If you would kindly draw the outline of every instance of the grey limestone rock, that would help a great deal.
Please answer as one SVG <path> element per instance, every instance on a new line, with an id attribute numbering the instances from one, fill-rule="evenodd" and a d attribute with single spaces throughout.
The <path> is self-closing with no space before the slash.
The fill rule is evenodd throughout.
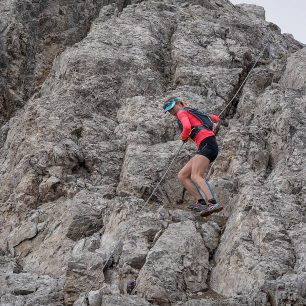
<path id="1" fill-rule="evenodd" d="M 305 89 L 306 87 L 306 79 L 305 68 L 306 59 L 305 61 L 306 55 L 306 48 L 303 48 L 303 49 L 293 54 L 293 55 L 289 57 L 286 65 L 286 69 L 281 79 L 280 84 L 284 86 L 285 88 L 300 89 Z"/>
<path id="2" fill-rule="evenodd" d="M 153 304 L 148 303 L 145 299 L 135 296 L 113 295 L 103 295 L 102 292 L 98 291 L 91 291 L 88 296 L 88 297 L 87 301 L 86 298 L 82 297 L 73 304 L 75 306 L 148 306 Z"/>
<path id="3" fill-rule="evenodd" d="M 0 111 L 1 109 L 0 122 L 1 125 L 13 115 L 16 110 L 23 106 L 33 93 L 39 89 L 50 72 L 54 58 L 59 54 L 68 46 L 70 46 L 84 38 L 89 30 L 92 20 L 97 16 L 102 5 L 108 3 L 108 1 L 98 0 L 82 0 L 74 2 L 66 1 L 29 1 L 25 0 L 19 1 L 2 1 L 0 8 L 1 19 L 0 24 L 1 33 L 0 36 L 0 61 L 1 65 L 0 82 L 1 93 L 0 102 Z"/>
<path id="4" fill-rule="evenodd" d="M 250 14 L 254 15 L 259 18 L 263 20 L 265 20 L 265 9 L 263 7 L 256 5 L 252 4 L 248 4 L 242 3 L 244 4 L 238 4 L 237 7 L 238 7 Z"/>
<path id="5" fill-rule="evenodd" d="M 24 305 L 28 306 L 33 305 L 48 305 L 50 306 L 61 305 L 63 301 L 62 296 L 63 280 L 53 278 L 47 275 L 40 275 L 33 273 L 23 272 L 20 267 L 12 258 L 2 257 L 0 260 L 0 305 L 13 305 L 20 306 Z"/>
<path id="6" fill-rule="evenodd" d="M 204 242 L 209 251 L 212 252 L 217 248 L 219 244 L 219 240 L 221 231 L 220 227 L 217 223 L 212 221 L 207 221 L 209 222 L 205 223 L 201 226 L 202 228 L 202 233 Z"/>
<path id="7" fill-rule="evenodd" d="M 186 299 L 188 293 L 196 293 L 207 288 L 206 283 L 209 265 L 208 258 L 208 252 L 203 243 L 202 237 L 196 228 L 194 222 L 190 221 L 185 221 L 180 223 L 172 224 L 168 227 L 158 240 L 154 246 L 149 252 L 145 263 L 139 274 L 135 291 L 150 300 L 162 303 L 173 302 Z"/>
<path id="8" fill-rule="evenodd" d="M 237 181 L 237 196 L 233 199 L 227 198 L 227 202 L 231 207 L 230 217 L 228 221 L 219 246 L 215 255 L 216 265 L 212 272 L 210 283 L 212 288 L 221 294 L 230 297 L 236 294 L 245 294 L 258 287 L 260 291 L 273 296 L 273 299 L 280 302 L 283 298 L 275 297 L 275 290 L 271 292 L 265 288 L 276 288 L 279 281 L 285 276 L 287 285 L 284 296 L 292 298 L 294 303 L 301 303 L 303 296 L 298 294 L 298 283 L 293 280 L 300 276 L 305 265 L 301 251 L 305 245 L 300 239 L 305 239 L 303 234 L 298 238 L 292 235 L 291 227 L 296 234 L 300 231 L 296 229 L 305 226 L 305 199 L 303 194 L 304 170 L 303 161 L 299 158 L 305 154 L 302 132 L 305 128 L 303 121 L 304 111 L 301 107 L 305 102 L 305 96 L 303 91 L 293 90 L 285 86 L 284 80 L 290 80 L 291 74 L 283 75 L 283 85 L 266 83 L 267 89 L 258 91 L 256 86 L 260 80 L 250 79 L 243 90 L 235 119 L 231 121 L 230 128 L 233 134 L 227 133 L 224 142 L 228 148 L 235 143 L 239 146 L 239 153 L 232 157 L 225 169 L 220 165 L 215 171 L 226 172 Z M 262 68 L 257 72 L 262 76 L 266 75 Z M 226 266 L 232 269 L 220 271 Z M 267 285 L 266 280 L 275 279 Z M 251 108 L 253 116 L 248 116 Z M 297 243 L 301 243 L 301 247 L 296 248 Z M 232 286 L 227 286 L 230 281 Z M 248 137 L 249 141 L 245 142 Z"/>

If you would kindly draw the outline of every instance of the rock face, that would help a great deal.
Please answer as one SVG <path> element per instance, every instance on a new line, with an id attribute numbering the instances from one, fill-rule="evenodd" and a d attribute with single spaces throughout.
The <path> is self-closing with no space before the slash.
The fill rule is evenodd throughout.
<path id="1" fill-rule="evenodd" d="M 249 14 L 253 14 L 252 15 L 262 19 L 263 20 L 265 20 L 265 11 L 263 7 L 257 5 L 249 4 L 239 4 L 235 7 L 239 7 L 240 8 Z"/>
<path id="2" fill-rule="evenodd" d="M 68 46 L 70 46 L 84 38 L 89 30 L 91 22 L 98 15 L 100 7 L 104 4 L 104 0 L 82 0 L 74 2 L 68 1 L 36 1 L 32 0 L 10 1 L 4 0 L 0 5 L 0 13 L 1 17 L 0 24 L 0 65 L 1 69 L 0 76 L 0 88 L 1 92 L 0 99 L 0 125 L 6 122 L 18 108 L 22 107 L 35 91 L 39 90 L 42 84 L 48 76 L 50 72 L 54 58 Z"/>
<path id="3" fill-rule="evenodd" d="M 301 90 L 305 90 L 306 88 L 306 64 L 305 60 L 306 56 L 306 48 L 303 49 L 295 53 L 288 59 L 284 73 L 280 81 L 280 83 L 283 87 L 291 89 Z"/>
<path id="4" fill-rule="evenodd" d="M 184 1 L 87 1 L 2 1 L 0 5 L 0 85 L 1 89 L 0 106 L 0 305 L 189 305 L 302 305 L 306 303 L 305 170 L 306 53 L 301 44 L 287 35 L 282 35 L 278 27 L 264 20 L 262 8 L 236 7 L 226 0 Z M 225 207 L 222 213 L 203 219 L 186 210 L 184 205 L 193 200 L 185 195 L 175 175 L 196 150 L 192 144 L 185 145 L 167 176 L 150 201 L 146 201 L 180 146 L 174 120 L 161 112 L 162 97 L 179 95 L 192 105 L 219 114 L 227 104 L 218 138 L 221 152 L 212 169 L 210 179 L 219 200 Z M 261 52 L 261 56 L 245 83 L 245 79 Z M 231 104 L 227 105 L 241 85 L 241 90 Z"/>
<path id="5" fill-rule="evenodd" d="M 142 294 L 149 300 L 160 303 L 173 302 L 186 299 L 186 294 L 199 292 L 207 288 L 206 282 L 209 266 L 209 255 L 202 238 L 192 221 L 187 221 L 174 224 L 170 224 L 147 255 L 146 261 L 139 274 L 136 287 L 136 292 Z"/>
<path id="6" fill-rule="evenodd" d="M 285 70 L 279 84 L 273 83 L 263 91 L 262 83 L 268 76 L 266 68 L 258 68 L 244 87 L 237 109 L 237 120 L 233 119 L 230 123 L 230 131 L 224 135 L 224 140 L 227 146 L 234 148 L 238 146 L 242 149 L 227 162 L 226 168 L 222 166 L 216 166 L 216 182 L 220 174 L 226 172 L 238 186 L 236 191 L 237 196 L 227 201 L 230 207 L 231 214 L 222 237 L 221 242 L 215 255 L 216 265 L 211 277 L 211 286 L 218 292 L 227 296 L 231 296 L 239 292 L 244 293 L 251 291 L 254 287 L 268 293 L 274 301 L 281 302 L 285 295 L 291 303 L 300 302 L 299 296 L 303 296 L 301 289 L 305 280 L 305 258 L 304 254 L 305 244 L 300 241 L 305 240 L 305 234 L 300 231 L 305 228 L 305 195 L 304 188 L 305 167 L 303 157 L 305 153 L 305 141 L 304 137 L 305 129 L 305 91 L 303 87 L 305 80 L 303 73 L 298 73 L 292 69 L 292 65 L 298 66 L 303 64 L 306 59 L 304 50 L 300 50 L 288 59 Z M 291 286 L 291 282 L 295 282 L 295 290 Z M 282 295 L 278 291 L 277 287 L 281 287 Z M 234 283 L 230 287 L 226 284 L 230 282 Z M 229 266 L 236 269 L 225 269 Z"/>
<path id="7" fill-rule="evenodd" d="M 24 272 L 22 271 L 22 267 L 19 266 L 13 258 L 1 257 L 0 262 L 0 299 L 1 305 L 14 305 L 18 306 L 27 305 L 61 305 L 63 302 L 61 291 L 63 286 L 63 280 L 55 279 L 47 275 L 38 275 L 34 273 Z"/>

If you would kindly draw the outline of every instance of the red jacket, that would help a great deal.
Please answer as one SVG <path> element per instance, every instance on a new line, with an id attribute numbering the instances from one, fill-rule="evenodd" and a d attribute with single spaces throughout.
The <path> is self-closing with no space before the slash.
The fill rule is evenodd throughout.
<path id="1" fill-rule="evenodd" d="M 190 134 L 192 125 L 193 126 L 202 126 L 202 124 L 200 120 L 199 120 L 194 116 L 185 110 L 180 110 L 177 112 L 177 116 L 178 120 L 182 123 L 183 129 L 181 135 L 182 140 L 183 139 L 187 139 Z M 215 136 L 214 132 L 207 129 L 201 129 L 196 135 L 194 139 L 194 143 L 195 142 L 197 147 L 199 148 L 200 144 L 202 141 L 204 139 L 211 136 Z M 213 115 L 210 115 L 211 120 L 215 123 L 219 123 L 219 118 L 217 115 L 211 114 Z"/>

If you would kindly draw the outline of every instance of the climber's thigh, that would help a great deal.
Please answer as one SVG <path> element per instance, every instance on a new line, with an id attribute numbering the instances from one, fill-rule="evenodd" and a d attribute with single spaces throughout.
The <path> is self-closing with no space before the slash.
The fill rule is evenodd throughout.
<path id="1" fill-rule="evenodd" d="M 202 155 L 196 154 L 192 159 L 192 166 L 191 175 L 194 176 L 198 176 L 203 177 L 205 172 L 209 165 L 210 161 L 208 158 Z"/>
<path id="2" fill-rule="evenodd" d="M 192 166 L 192 160 L 191 158 L 181 170 L 180 170 L 178 175 L 180 179 L 190 178 L 191 174 Z"/>

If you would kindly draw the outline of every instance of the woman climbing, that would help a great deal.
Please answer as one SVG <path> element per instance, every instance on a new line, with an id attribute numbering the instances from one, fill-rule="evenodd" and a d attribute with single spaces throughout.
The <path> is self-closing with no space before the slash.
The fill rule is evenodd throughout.
<path id="1" fill-rule="evenodd" d="M 208 181 L 203 178 L 204 174 L 210 163 L 214 161 L 218 154 L 218 147 L 213 129 L 213 123 L 218 123 L 220 118 L 216 115 L 211 115 L 209 116 L 193 108 L 188 107 L 177 97 L 169 97 L 164 103 L 163 108 L 165 112 L 169 111 L 169 113 L 177 118 L 179 126 L 181 130 L 181 140 L 184 142 L 191 138 L 195 143 L 198 149 L 195 156 L 190 159 L 187 163 L 180 171 L 178 175 L 178 179 L 185 188 L 189 192 L 195 197 L 196 203 L 188 206 L 187 208 L 200 212 L 201 216 L 207 216 L 213 213 L 221 211 L 223 208 L 216 200 Z M 201 191 L 205 196 L 207 202 L 202 198 Z"/>

